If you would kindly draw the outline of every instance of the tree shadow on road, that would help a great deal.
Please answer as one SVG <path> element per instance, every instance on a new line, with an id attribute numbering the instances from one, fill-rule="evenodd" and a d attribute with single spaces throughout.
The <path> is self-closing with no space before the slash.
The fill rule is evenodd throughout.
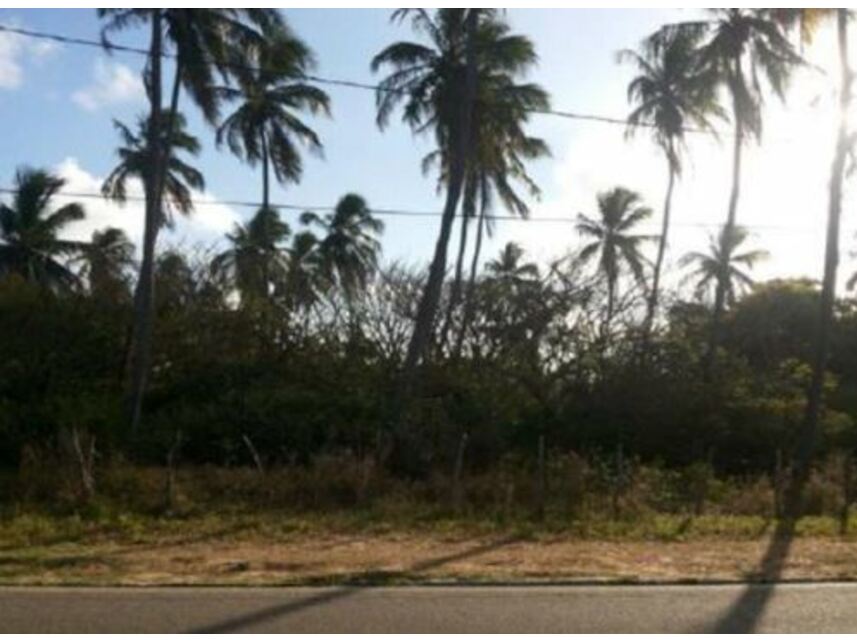
<path id="1" fill-rule="evenodd" d="M 258 610 L 193 630 L 191 633 L 213 634 L 218 633 L 233 633 L 293 613 L 342 599 L 357 593 L 381 580 L 388 582 L 405 579 L 414 574 L 438 568 L 446 564 L 478 556 L 502 548 L 521 539 L 513 536 L 493 542 L 481 545 L 447 556 L 433 558 L 418 562 L 407 569 L 400 571 L 372 570 L 349 578 L 349 585 L 342 586 L 321 594 L 314 594 L 306 598 L 287 602 Z"/>
<path id="2" fill-rule="evenodd" d="M 776 583 L 782 578 L 783 570 L 795 535 L 796 523 L 795 519 L 782 519 L 778 524 L 760 564 L 759 575 L 760 584 L 749 584 L 741 595 L 713 625 L 710 631 L 717 633 L 753 633 L 758 626 L 765 609 L 777 587 Z"/>

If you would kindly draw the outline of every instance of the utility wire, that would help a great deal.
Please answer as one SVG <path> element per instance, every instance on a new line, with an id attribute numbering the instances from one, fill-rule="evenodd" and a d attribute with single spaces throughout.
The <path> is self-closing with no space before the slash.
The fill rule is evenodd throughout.
<path id="1" fill-rule="evenodd" d="M 148 57 L 151 53 L 143 48 L 119 44 L 106 40 L 95 40 L 54 33 L 26 29 L 9 25 L 0 24 L 0 32 L 6 32 L 29 38 L 45 40 L 66 44 L 96 48 L 113 52 L 131 53 Z M 628 127 L 627 120 L 617 117 L 564 110 L 529 110 L 530 113 L 553 116 L 567 119 L 603 123 Z M 302 78 L 316 83 L 378 92 L 400 93 L 401 91 L 375 84 L 343 79 L 329 78 L 305 73 Z M 730 137 L 735 134 L 690 127 L 684 127 L 683 132 Z M 252 71 L 265 71 L 263 67 L 236 63 L 227 63 L 223 66 Z M 177 56 L 171 52 L 163 52 L 161 57 L 173 59 Z M 655 127 L 654 123 L 640 122 L 638 126 L 651 128 Z"/>
<path id="2" fill-rule="evenodd" d="M 436 211 L 382 208 L 369 208 L 373 215 L 383 217 L 393 217 L 438 218 L 442 216 L 442 212 Z M 511 215 L 490 215 L 491 220 L 510 221 L 530 223 L 577 224 L 576 218 L 551 216 L 523 218 Z M 236 200 L 203 199 L 194 201 L 195 210 L 199 210 L 198 206 L 225 206 L 251 208 L 260 208 L 264 205 L 260 202 Z M 271 208 L 301 212 L 310 211 L 327 213 L 335 211 L 335 206 L 318 206 L 287 203 L 268 203 Z M 773 230 L 798 233 L 805 233 L 814 229 L 809 226 L 798 227 L 773 224 L 749 224 L 738 226 L 746 229 Z M 74 199 L 111 200 L 100 193 L 75 191 L 58 191 L 53 196 Z M 718 229 L 722 227 L 721 223 L 693 222 L 673 222 L 673 226 L 680 228 Z M 145 203 L 145 197 L 137 195 L 126 195 L 125 201 Z M 0 187 L 0 194 L 16 194 L 18 190 L 8 187 Z M 174 203 L 171 199 L 164 198 L 165 202 Z M 462 218 L 458 213 L 455 218 Z"/>

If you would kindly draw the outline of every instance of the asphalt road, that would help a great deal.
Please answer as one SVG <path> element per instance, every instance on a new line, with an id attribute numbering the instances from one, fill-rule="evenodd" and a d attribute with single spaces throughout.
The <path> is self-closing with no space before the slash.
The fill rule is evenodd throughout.
<path id="1" fill-rule="evenodd" d="M 0 588 L 0 633 L 73 633 L 278 632 L 432 633 L 449 632 L 588 632 L 592 633 L 659 632 L 857 632 L 857 584 L 795 584 L 791 585 L 647 586 L 556 586 L 259 588 Z"/>

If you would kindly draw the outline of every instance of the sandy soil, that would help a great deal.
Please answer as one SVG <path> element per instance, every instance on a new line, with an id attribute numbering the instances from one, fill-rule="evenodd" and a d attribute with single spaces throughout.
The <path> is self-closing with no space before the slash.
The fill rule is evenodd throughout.
<path id="1" fill-rule="evenodd" d="M 195 539 L 178 537 L 155 543 L 133 544 L 102 542 L 87 545 L 65 543 L 29 548 L 4 548 L 0 553 L 0 584 L 117 584 L 140 585 L 173 584 L 292 584 L 354 582 L 381 583 L 464 581 L 486 582 L 535 581 L 628 581 L 645 582 L 801 579 L 832 580 L 857 579 L 857 543 L 834 538 L 795 538 L 782 565 L 763 563 L 771 541 L 764 539 L 739 541 L 712 539 L 683 542 L 602 542 L 561 537 L 520 540 L 514 537 L 451 538 L 426 534 L 404 533 L 377 535 L 293 535 L 277 541 L 252 537 Z"/>

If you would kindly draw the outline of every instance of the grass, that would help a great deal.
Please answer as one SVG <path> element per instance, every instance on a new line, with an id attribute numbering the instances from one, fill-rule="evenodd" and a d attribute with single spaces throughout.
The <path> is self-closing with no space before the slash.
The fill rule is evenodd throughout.
<path id="1" fill-rule="evenodd" d="M 439 477 L 420 483 L 405 483 L 378 475 L 367 483 L 362 469 L 349 460 L 328 460 L 312 467 L 272 470 L 261 477 L 253 470 L 182 467 L 172 511 L 165 511 L 164 470 L 117 465 L 99 471 L 97 500 L 80 509 L 72 474 L 54 475 L 44 468 L 22 473 L 9 472 L 0 494 L 0 584 L 158 585 L 167 584 L 264 585 L 354 583 L 589 581 L 642 582 L 773 580 L 773 572 L 760 566 L 777 523 L 768 517 L 773 506 L 771 487 L 765 480 L 715 481 L 703 516 L 691 517 L 687 495 L 679 479 L 656 469 L 641 470 L 623 496 L 618 520 L 612 515 L 608 489 L 595 478 L 577 496 L 563 486 L 562 475 L 552 481 L 544 521 L 532 520 L 532 475 L 526 471 L 468 477 L 463 513 L 450 512 L 449 480 Z M 857 579 L 857 520 L 852 520 L 845 537 L 840 537 L 836 509 L 840 504 L 835 483 L 819 478 L 815 483 L 813 514 L 800 521 L 784 567 L 776 575 L 786 579 Z M 516 491 L 511 501 L 505 490 L 512 480 Z"/>
<path id="2" fill-rule="evenodd" d="M 703 516 L 695 519 L 670 515 L 653 515 L 629 521 L 564 522 L 555 518 L 542 524 L 525 521 L 504 525 L 485 520 L 435 519 L 411 515 L 398 520 L 375 521 L 371 512 L 349 511 L 285 515 L 281 512 L 248 512 L 234 508 L 213 513 L 196 512 L 174 518 L 109 512 L 93 517 L 25 512 L 0 523 L 0 584 L 159 585 L 163 584 L 264 585 L 355 583 L 578 581 L 643 582 L 770 580 L 758 568 L 774 526 L 761 518 L 742 516 Z M 782 575 L 783 579 L 857 580 L 857 563 L 853 537 L 838 538 L 836 521 L 824 517 L 803 519 Z M 850 531 L 857 534 L 857 522 Z"/>

